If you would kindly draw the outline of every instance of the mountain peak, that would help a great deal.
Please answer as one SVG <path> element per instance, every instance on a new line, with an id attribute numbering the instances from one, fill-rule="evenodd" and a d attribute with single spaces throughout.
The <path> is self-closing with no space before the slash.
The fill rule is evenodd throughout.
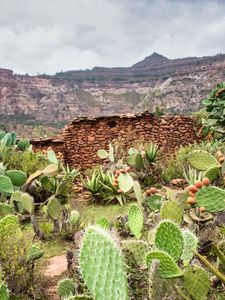
<path id="1" fill-rule="evenodd" d="M 154 52 L 149 56 L 145 57 L 144 60 L 141 61 L 133 65 L 132 67 L 143 67 L 149 65 L 163 64 L 164 63 L 169 61 L 170 60 L 166 57 L 156 52 Z"/>

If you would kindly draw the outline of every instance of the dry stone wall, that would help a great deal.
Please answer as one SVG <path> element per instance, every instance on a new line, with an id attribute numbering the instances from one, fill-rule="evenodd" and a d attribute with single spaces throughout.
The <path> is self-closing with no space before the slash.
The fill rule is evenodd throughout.
<path id="1" fill-rule="evenodd" d="M 56 150 L 63 152 L 65 162 L 74 167 L 84 169 L 89 168 L 101 162 L 97 155 L 98 149 L 108 149 L 109 143 L 116 139 L 124 141 L 124 145 L 128 148 L 137 141 L 143 141 L 147 142 L 151 141 L 157 144 L 161 147 L 164 154 L 171 154 L 182 145 L 186 145 L 200 140 L 196 133 L 196 126 L 195 122 L 192 118 L 185 116 L 176 116 L 168 115 L 160 118 L 148 113 L 144 113 L 137 115 L 131 115 L 110 117 L 88 118 L 76 118 L 72 123 L 65 127 L 58 137 L 42 144 L 33 141 L 33 146 L 38 147 L 45 148 L 49 146 Z"/>

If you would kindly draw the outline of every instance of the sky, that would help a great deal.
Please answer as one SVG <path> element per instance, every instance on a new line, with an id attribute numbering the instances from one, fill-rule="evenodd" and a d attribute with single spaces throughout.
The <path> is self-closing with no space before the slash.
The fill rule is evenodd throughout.
<path id="1" fill-rule="evenodd" d="M 169 58 L 177 58 L 191 56 L 197 56 L 214 55 L 220 53 L 225 53 L 225 0 L 96 0 L 0 0 L 0 67 L 11 69 L 16 73 L 25 74 L 53 74 L 57 72 L 69 70 L 90 69 L 96 66 L 114 67 L 121 66 L 129 66 L 141 60 L 155 52 L 159 53 Z"/>

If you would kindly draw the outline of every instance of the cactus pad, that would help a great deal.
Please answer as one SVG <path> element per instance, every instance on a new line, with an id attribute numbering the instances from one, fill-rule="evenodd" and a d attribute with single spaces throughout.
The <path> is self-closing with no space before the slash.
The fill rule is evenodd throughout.
<path id="1" fill-rule="evenodd" d="M 128 215 L 128 221 L 129 227 L 133 235 L 138 239 L 140 239 L 141 235 L 141 232 L 143 228 L 144 220 L 143 214 L 140 208 L 136 204 L 132 204 L 130 207 Z"/>
<path id="2" fill-rule="evenodd" d="M 148 266 L 151 266 L 153 260 L 159 260 L 160 264 L 159 262 L 158 272 L 160 277 L 167 278 L 172 278 L 182 276 L 183 274 L 182 270 L 178 267 L 172 257 L 165 252 L 161 251 L 152 251 L 148 253 L 146 258 L 146 262 Z"/>
<path id="3" fill-rule="evenodd" d="M 138 202 L 139 207 L 142 207 L 142 205 L 144 202 L 144 197 L 142 192 L 141 187 L 138 181 L 134 181 L 133 187 L 136 199 L 137 199 L 137 204 Z"/>
<path id="4" fill-rule="evenodd" d="M 183 217 L 183 211 L 181 207 L 178 203 L 178 202 L 174 200 L 169 200 L 171 201 L 165 201 L 160 210 L 160 215 L 161 219 L 169 219 L 180 225 L 182 223 Z"/>
<path id="5" fill-rule="evenodd" d="M 18 187 L 21 186 L 26 183 L 27 177 L 25 173 L 19 170 L 7 170 L 5 173 L 5 175 L 11 179 L 13 185 Z"/>
<path id="6" fill-rule="evenodd" d="M 43 169 L 41 173 L 46 176 L 49 177 L 55 177 L 53 176 L 57 175 L 58 171 L 58 166 L 54 164 L 51 164 L 49 165 L 45 168 Z"/>
<path id="7" fill-rule="evenodd" d="M 59 218 L 61 211 L 61 205 L 57 198 L 54 195 L 50 197 L 47 205 L 47 212 L 50 218 L 54 219 L 52 220 L 57 220 Z"/>
<path id="8" fill-rule="evenodd" d="M 18 149 L 22 151 L 26 150 L 30 145 L 30 141 L 27 139 L 21 139 L 17 144 Z"/>
<path id="9" fill-rule="evenodd" d="M 216 166 L 210 168 L 205 172 L 204 177 L 208 178 L 210 181 L 211 182 L 218 178 L 220 175 L 220 168 Z"/>
<path id="10" fill-rule="evenodd" d="M 2 175 L 0 175 L 0 193 L 7 194 L 12 194 L 14 191 L 12 182 L 9 177 Z"/>
<path id="11" fill-rule="evenodd" d="M 49 150 L 47 153 L 47 155 L 49 162 L 53 164 L 58 165 L 58 160 L 54 151 L 53 150 Z"/>
<path id="12" fill-rule="evenodd" d="M 5 283 L 3 282 L 1 282 L 0 285 L 0 299 L 3 300 L 9 300 L 9 292 L 7 287 Z"/>
<path id="13" fill-rule="evenodd" d="M 42 257 L 44 254 L 43 250 L 42 250 L 37 246 L 33 244 L 27 254 L 27 260 L 29 261 L 33 261 L 38 259 Z"/>
<path id="14" fill-rule="evenodd" d="M 12 207 L 11 206 L 11 205 L 4 203 L 0 203 L 0 218 L 4 217 L 8 215 L 13 215 L 14 213 L 14 211 Z"/>
<path id="15" fill-rule="evenodd" d="M 188 230 L 185 230 L 182 232 L 184 240 L 184 244 L 182 253 L 181 258 L 183 260 L 183 264 L 186 265 L 190 262 L 193 256 L 193 250 L 196 250 L 198 245 L 198 239 L 192 232 Z"/>
<path id="16" fill-rule="evenodd" d="M 23 209 L 27 212 L 31 214 L 34 212 L 34 201 L 32 196 L 31 196 L 27 193 L 23 193 L 21 196 L 20 200 L 19 201 L 21 204 Z"/>
<path id="17" fill-rule="evenodd" d="M 156 230 L 155 237 L 155 245 L 158 249 L 167 252 L 176 262 L 180 257 L 183 249 L 183 245 L 184 241 L 181 231 L 176 224 L 170 221 L 162 221 L 159 225 Z"/>
<path id="18" fill-rule="evenodd" d="M 160 262 L 159 260 L 153 260 L 151 264 L 151 265 L 149 273 L 149 299 L 160 300 L 160 288 L 161 280 L 159 277 L 158 270 Z"/>
<path id="19" fill-rule="evenodd" d="M 67 299 L 75 294 L 76 292 L 75 286 L 72 280 L 68 278 L 66 278 L 61 280 L 60 280 L 57 286 L 57 293 L 61 299 Z"/>
<path id="20" fill-rule="evenodd" d="M 135 165 L 138 171 L 139 169 L 139 171 L 144 168 L 144 162 L 141 154 L 139 153 L 137 153 L 135 157 Z"/>
<path id="21" fill-rule="evenodd" d="M 225 191 L 219 188 L 212 186 L 207 186 L 209 187 L 204 187 L 198 190 L 198 191 L 196 194 L 196 200 L 197 204 L 199 207 L 203 207 L 209 212 L 217 212 L 225 210 Z"/>
<path id="22" fill-rule="evenodd" d="M 151 195 L 151 196 L 147 198 L 147 205 L 149 209 L 154 211 L 159 210 L 162 205 L 164 198 L 162 195 L 156 194 L 155 195 Z"/>
<path id="23" fill-rule="evenodd" d="M 109 153 L 105 150 L 104 149 L 100 149 L 99 151 L 98 149 L 97 155 L 100 157 L 98 158 L 105 159 L 109 157 Z"/>
<path id="24" fill-rule="evenodd" d="M 122 249 L 127 252 L 127 253 L 132 255 L 136 262 L 140 267 L 142 267 L 146 265 L 146 256 L 149 250 L 149 248 L 148 243 L 145 242 L 141 240 L 126 240 L 122 241 Z"/>
<path id="25" fill-rule="evenodd" d="M 195 151 L 194 151 L 189 155 L 187 159 L 191 166 L 196 169 L 200 171 L 205 171 L 214 166 L 218 165 L 216 158 L 208 152 L 204 150 L 197 150 Z"/>
<path id="26" fill-rule="evenodd" d="M 86 229 L 81 246 L 80 251 L 79 263 L 82 276 L 86 285 L 92 294 L 95 300 L 128 300 L 128 295 L 127 278 L 125 272 L 125 266 L 121 252 L 116 243 L 107 231 L 97 226 L 91 226 Z"/>
<path id="27" fill-rule="evenodd" d="M 128 192 L 132 189 L 134 182 L 132 178 L 129 173 L 121 173 L 118 178 L 118 181 L 119 187 L 124 193 Z"/>
<path id="28" fill-rule="evenodd" d="M 210 284 L 210 283 L 207 272 L 203 269 L 201 267 L 195 266 L 194 265 L 193 269 L 190 267 L 187 268 L 184 273 L 184 287 L 188 293 L 192 296 L 194 300 L 208 300 L 207 295 L 209 290 Z"/>
<path id="29" fill-rule="evenodd" d="M 101 218 L 96 221 L 96 225 L 97 225 L 103 228 L 103 229 L 107 229 L 106 230 L 110 228 L 110 224 L 108 220 L 105 218 L 103 217 Z"/>
<path id="30" fill-rule="evenodd" d="M 78 211 L 77 210 L 73 210 L 70 212 L 69 221 L 71 225 L 76 225 L 78 222 L 80 218 L 80 215 Z"/>

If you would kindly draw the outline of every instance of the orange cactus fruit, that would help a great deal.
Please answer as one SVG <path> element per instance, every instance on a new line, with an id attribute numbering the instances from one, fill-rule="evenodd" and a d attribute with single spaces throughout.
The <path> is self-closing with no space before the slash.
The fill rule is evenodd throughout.
<path id="1" fill-rule="evenodd" d="M 203 185 L 208 186 L 210 184 L 210 180 L 209 179 L 205 177 L 205 178 L 202 179 L 202 181 Z"/>
<path id="2" fill-rule="evenodd" d="M 199 190 L 198 189 L 195 185 L 192 185 L 188 186 L 187 190 L 188 188 L 188 191 L 195 193 Z"/>
<path id="3" fill-rule="evenodd" d="M 205 212 L 206 211 L 205 207 L 200 207 L 199 210 L 201 212 Z"/>
<path id="4" fill-rule="evenodd" d="M 202 187 L 203 183 L 199 180 L 198 179 L 195 183 L 195 185 L 198 189 Z"/>
<path id="5" fill-rule="evenodd" d="M 158 191 L 157 190 L 155 187 L 152 187 L 149 189 L 153 195 L 154 194 Z"/>
<path id="6" fill-rule="evenodd" d="M 152 193 L 150 189 L 148 189 L 147 191 L 146 189 L 146 194 L 147 196 L 151 196 Z"/>
<path id="7" fill-rule="evenodd" d="M 187 203 L 191 205 L 193 205 L 197 202 L 196 201 L 194 197 L 188 197 L 187 199 Z"/>

